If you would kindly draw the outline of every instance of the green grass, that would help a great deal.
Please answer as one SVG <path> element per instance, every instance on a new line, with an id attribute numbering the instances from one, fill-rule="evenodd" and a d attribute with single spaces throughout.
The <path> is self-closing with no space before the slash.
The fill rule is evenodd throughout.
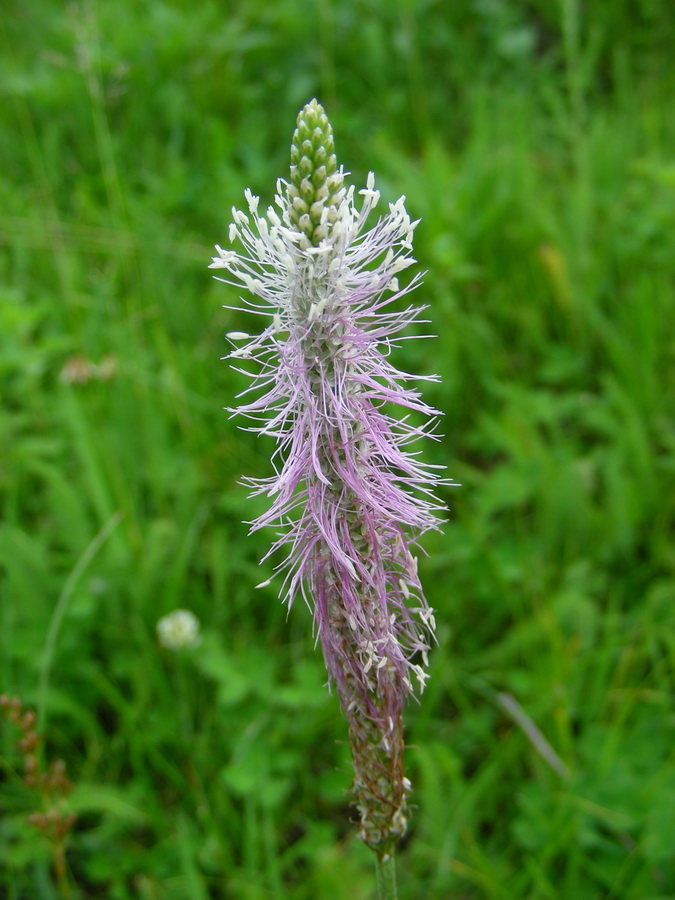
<path id="1" fill-rule="evenodd" d="M 375 894 L 374 863 L 350 824 L 347 731 L 312 639 L 309 613 L 298 605 L 288 617 L 257 564 L 271 536 L 248 537 L 242 521 L 256 514 L 237 478 L 269 473 L 271 446 L 237 430 L 224 411 L 242 382 L 222 361 L 225 331 L 244 327 L 240 316 L 221 308 L 237 295 L 211 279 L 205 265 L 246 185 L 271 200 L 276 177 L 285 174 L 295 114 L 314 94 L 325 104 L 334 127 L 339 158 L 359 184 L 373 168 L 387 201 L 405 192 L 413 217 L 422 216 L 416 248 L 437 341 L 408 342 L 396 359 L 403 368 L 443 375 L 424 395 L 444 411 L 443 440 L 424 451 L 464 486 L 445 495 L 452 513 L 444 534 L 429 536 L 421 574 L 440 627 L 428 691 L 408 712 L 408 765 L 417 807 L 398 861 L 401 900 L 662 900 L 675 897 L 675 337 L 675 120 L 673 116 L 675 16 L 669 0 L 610 3 L 398 0 L 102 3 L 7 0 L 0 14 L 0 567 L 0 689 L 42 709 L 47 756 L 66 760 L 79 819 L 67 849 L 71 875 L 84 897 L 111 900 L 366 900 Z M 25 822 L 35 803 L 24 785 L 15 732 L 3 724 L 0 733 L 0 895 L 11 900 L 55 899 L 48 847 Z M 178 656 L 157 646 L 155 622 L 177 606 L 194 610 L 205 632 L 201 648 Z"/>

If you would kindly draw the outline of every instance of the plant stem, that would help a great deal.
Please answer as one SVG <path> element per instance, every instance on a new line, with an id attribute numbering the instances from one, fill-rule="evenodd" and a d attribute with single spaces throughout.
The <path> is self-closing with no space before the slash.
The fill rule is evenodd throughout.
<path id="1" fill-rule="evenodd" d="M 67 873 L 64 844 L 63 839 L 56 839 L 53 846 L 54 866 L 58 890 L 62 897 L 67 900 L 73 896 Z"/>
<path id="2" fill-rule="evenodd" d="M 376 855 L 376 865 L 378 896 L 378 900 L 397 900 L 397 889 L 395 863 L 395 858 L 392 850 L 390 855 L 383 859 L 378 855 Z"/>

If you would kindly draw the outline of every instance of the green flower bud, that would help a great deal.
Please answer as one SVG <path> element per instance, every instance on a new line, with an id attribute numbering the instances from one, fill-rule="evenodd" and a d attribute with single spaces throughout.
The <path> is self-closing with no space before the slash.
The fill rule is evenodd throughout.
<path id="1" fill-rule="evenodd" d="M 293 226 L 305 236 L 304 247 L 316 246 L 330 235 L 331 226 L 338 219 L 338 208 L 345 195 L 343 174 L 338 169 L 334 148 L 333 131 L 323 108 L 314 98 L 299 113 L 291 147 L 290 183 L 288 187 L 289 213 Z M 321 223 L 325 208 L 328 212 L 323 225 Z"/>

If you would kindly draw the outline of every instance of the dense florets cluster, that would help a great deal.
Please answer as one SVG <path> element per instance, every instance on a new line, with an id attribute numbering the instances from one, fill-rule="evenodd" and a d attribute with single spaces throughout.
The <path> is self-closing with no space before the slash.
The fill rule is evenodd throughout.
<path id="1" fill-rule="evenodd" d="M 416 680 L 422 689 L 434 619 L 421 590 L 414 548 L 419 535 L 439 525 L 441 507 L 432 492 L 442 479 L 435 468 L 420 462 L 413 447 L 436 416 L 411 383 L 414 377 L 395 368 L 389 358 L 396 337 L 419 316 L 424 307 L 400 305 L 403 298 L 420 282 L 417 274 L 402 288 L 397 276 L 415 262 L 411 254 L 414 227 L 401 197 L 369 230 L 365 225 L 379 199 L 371 172 L 356 206 L 353 187 L 343 188 L 344 173 L 335 165 L 330 127 L 315 100 L 301 112 L 293 146 L 291 183 L 279 181 L 275 207 L 260 215 L 258 198 L 246 192 L 248 213 L 234 209 L 229 238 L 242 244 L 244 252 L 220 248 L 210 266 L 223 271 L 222 281 L 246 288 L 253 298 L 242 301 L 248 310 L 268 320 L 258 336 L 235 331 L 227 335 L 235 345 L 228 358 L 252 363 L 250 392 L 261 392 L 235 410 L 252 421 L 252 430 L 275 437 L 274 476 L 249 482 L 254 493 L 271 497 L 270 508 L 253 523 L 253 530 L 274 525 L 280 531 L 268 554 L 287 548 L 278 568 L 286 572 L 282 593 L 289 604 L 300 594 L 310 605 L 328 669 L 350 723 L 350 738 L 355 767 L 355 793 L 364 841 L 385 856 L 405 829 L 405 798 L 410 786 L 403 774 L 403 708 Z M 427 426 L 418 425 L 419 413 L 427 419 Z"/>

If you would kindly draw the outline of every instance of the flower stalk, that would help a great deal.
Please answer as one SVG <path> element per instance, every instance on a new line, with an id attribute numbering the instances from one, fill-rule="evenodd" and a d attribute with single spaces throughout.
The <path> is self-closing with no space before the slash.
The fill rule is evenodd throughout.
<path id="1" fill-rule="evenodd" d="M 385 859 L 376 856 L 376 873 L 378 893 L 378 900 L 397 900 L 398 895 L 397 890 L 395 863 L 395 855 L 392 853 Z"/>
<path id="2" fill-rule="evenodd" d="M 241 250 L 217 248 L 211 266 L 225 283 L 246 288 L 245 309 L 267 321 L 261 333 L 229 332 L 231 364 L 252 379 L 234 413 L 249 418 L 251 430 L 276 439 L 272 477 L 246 480 L 253 494 L 270 497 L 270 507 L 252 523 L 251 531 L 275 525 L 279 532 L 263 562 L 279 550 L 287 550 L 276 570 L 285 573 L 280 595 L 290 605 L 300 596 L 309 604 L 330 678 L 347 719 L 354 770 L 353 791 L 361 838 L 376 852 L 387 897 L 394 897 L 393 848 L 405 831 L 410 783 L 404 773 L 403 710 L 416 682 L 422 691 L 427 675 L 425 669 L 435 622 L 420 585 L 415 548 L 422 533 L 440 527 L 442 508 L 433 492 L 444 481 L 437 468 L 420 462 L 414 444 L 430 432 L 437 415 L 411 383 L 421 378 L 396 369 L 389 357 L 403 330 L 420 319 L 424 307 L 405 304 L 405 298 L 421 281 L 418 273 L 401 287 L 398 276 L 413 264 L 412 238 L 417 222 L 411 221 L 402 196 L 369 229 L 366 222 L 380 199 L 371 172 L 357 199 L 336 159 L 332 129 L 323 109 L 314 99 L 301 110 L 292 142 L 290 181 L 279 180 L 274 205 L 261 215 L 258 198 L 245 191 L 248 213 L 233 208 L 229 237 Z"/>

